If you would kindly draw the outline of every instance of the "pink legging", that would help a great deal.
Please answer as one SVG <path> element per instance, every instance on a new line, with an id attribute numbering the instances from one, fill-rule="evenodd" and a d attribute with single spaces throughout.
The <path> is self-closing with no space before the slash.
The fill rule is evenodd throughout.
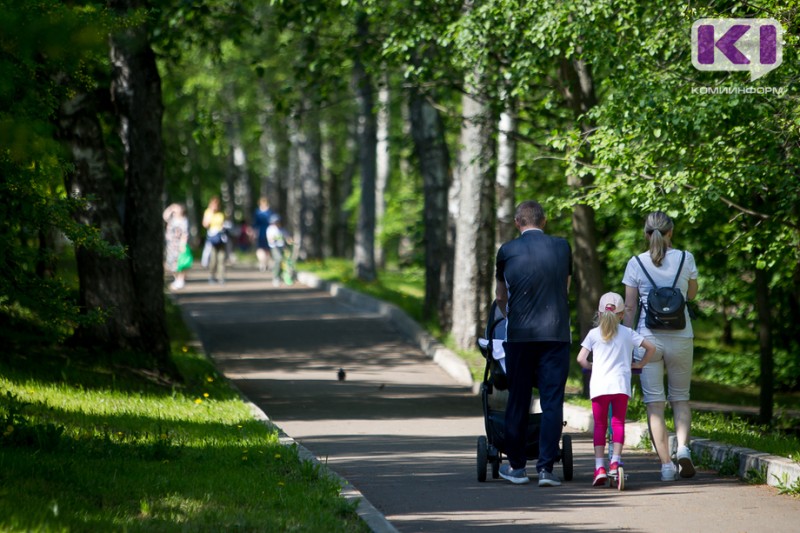
<path id="1" fill-rule="evenodd" d="M 612 442 L 624 443 L 625 421 L 628 402 L 628 396 L 625 394 L 610 394 L 596 397 L 592 399 L 592 410 L 594 419 L 593 446 L 605 446 L 608 426 L 608 417 L 609 405 L 612 410 L 612 421 L 611 421 L 613 437 Z"/>

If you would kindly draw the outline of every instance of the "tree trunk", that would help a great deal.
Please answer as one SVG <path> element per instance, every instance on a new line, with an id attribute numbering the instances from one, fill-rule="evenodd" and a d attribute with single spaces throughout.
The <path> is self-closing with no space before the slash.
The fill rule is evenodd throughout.
<path id="1" fill-rule="evenodd" d="M 242 118 L 238 110 L 232 110 L 228 118 L 227 127 L 228 142 L 230 146 L 229 163 L 229 170 L 231 177 L 230 205 L 226 205 L 228 218 L 232 222 L 248 223 L 255 207 L 252 192 L 246 147 L 243 142 L 242 125 Z M 235 95 L 231 87 L 229 94 L 230 101 L 235 101 Z"/>
<path id="2" fill-rule="evenodd" d="M 359 118 L 358 127 L 361 191 L 354 261 L 356 278 L 365 281 L 374 281 L 377 276 L 374 251 L 375 245 L 375 194 L 376 172 L 377 134 L 376 116 L 374 110 L 373 85 L 370 77 L 365 68 L 360 55 L 355 58 L 353 68 L 354 85 L 356 89 Z M 369 32 L 367 16 L 364 12 L 360 12 L 356 24 L 358 39 L 362 50 L 369 46 Z"/>
<path id="3" fill-rule="evenodd" d="M 515 200 L 517 153 L 517 146 L 515 136 L 517 127 L 515 102 L 507 101 L 507 108 L 500 116 L 498 136 L 498 165 L 496 179 L 497 214 L 496 212 L 497 228 L 495 242 L 496 248 L 515 237 L 516 231 L 514 219 L 516 204 Z"/>
<path id="4" fill-rule="evenodd" d="M 280 192 L 280 185 L 282 178 L 285 184 L 286 164 L 286 158 L 289 142 L 287 134 L 288 126 L 284 113 L 278 113 L 271 97 L 272 93 L 267 83 L 262 79 L 259 85 L 259 98 L 266 103 L 259 111 L 259 116 L 258 120 L 261 132 L 259 139 L 259 145 L 264 164 L 261 170 L 261 176 L 258 186 L 258 195 L 268 198 L 271 209 L 278 213 L 283 213 Z"/>
<path id="5" fill-rule="evenodd" d="M 156 359 L 160 369 L 175 373 L 170 357 L 170 348 L 164 313 L 163 227 L 161 197 L 164 189 L 164 162 L 161 128 L 163 109 L 161 94 L 161 83 L 155 56 L 148 42 L 146 27 L 135 27 L 112 36 L 110 54 L 113 67 L 111 91 L 120 122 L 120 135 L 124 149 L 126 188 L 124 230 L 132 265 L 134 286 L 138 301 L 138 313 L 146 348 Z M 142 6 L 136 2 L 119 1 L 110 3 L 126 11 Z"/>
<path id="6" fill-rule="evenodd" d="M 292 121 L 292 130 L 290 134 L 291 144 L 290 182 L 288 186 L 286 216 L 288 220 L 287 229 L 293 234 L 298 251 L 298 256 L 302 259 L 318 259 L 322 257 L 322 231 L 323 210 L 322 169 L 320 115 L 316 104 L 310 98 L 304 98 Z"/>
<path id="7" fill-rule="evenodd" d="M 287 163 L 287 172 L 285 186 L 285 199 L 282 216 L 284 229 L 298 240 L 302 240 L 299 230 L 301 224 L 300 217 L 301 194 L 300 190 L 301 176 L 301 162 L 310 160 L 303 152 L 306 146 L 302 120 L 300 117 L 301 113 L 294 113 L 290 121 L 289 141 L 290 145 Z"/>
<path id="8" fill-rule="evenodd" d="M 75 214 L 76 220 L 84 226 L 99 228 L 102 238 L 111 245 L 124 245 L 124 232 L 115 204 L 116 193 L 113 187 L 101 125 L 96 113 L 96 107 L 87 94 L 78 94 L 62 105 L 59 111 L 59 136 L 69 147 L 73 156 L 74 169 L 66 175 L 65 186 L 70 197 L 88 200 L 87 208 Z M 75 340 L 80 344 L 110 351 L 121 350 L 140 350 L 145 348 L 137 314 L 138 304 L 134 287 L 131 263 L 128 258 L 105 257 L 76 244 L 76 255 L 79 283 L 79 305 L 84 313 L 102 310 L 106 315 L 104 320 L 82 326 L 75 332 Z"/>
<path id="9" fill-rule="evenodd" d="M 491 274 L 493 270 L 494 216 L 493 186 L 494 178 L 491 172 L 492 154 L 490 119 L 487 108 L 466 93 L 462 99 L 463 120 L 460 143 L 462 147 L 459 164 L 460 185 L 455 247 L 455 265 L 453 289 L 453 309 L 458 311 L 453 318 L 452 332 L 455 343 L 461 349 L 473 348 L 476 340 L 483 328 L 483 324 L 490 300 Z"/>
<path id="10" fill-rule="evenodd" d="M 449 292 L 450 288 L 444 276 L 444 269 L 448 263 L 452 264 L 452 247 L 448 246 L 448 194 L 450 167 L 450 157 L 446 142 L 443 122 L 440 114 L 427 98 L 416 89 L 412 89 L 409 101 L 411 132 L 423 181 L 424 199 L 425 291 L 423 319 L 428 320 L 438 315 L 441 322 L 444 311 L 441 307 L 445 292 Z"/>
<path id="11" fill-rule="evenodd" d="M 292 144 L 290 135 L 291 127 L 291 121 L 285 117 L 278 123 L 275 133 L 277 148 L 275 155 L 274 175 L 270 178 L 270 182 L 274 184 L 275 198 L 270 198 L 270 202 L 276 212 L 285 215 L 288 213 L 288 193 L 289 183 L 292 179 L 290 175 L 292 152 Z"/>
<path id="12" fill-rule="evenodd" d="M 358 164 L 358 157 L 352 155 L 340 173 L 331 172 L 329 177 L 327 191 L 327 205 L 331 207 L 328 211 L 326 239 L 329 250 L 328 255 L 335 257 L 354 257 L 352 233 L 349 229 L 349 222 L 350 212 L 346 207 L 346 201 L 352 193 L 353 180 Z M 345 142 L 347 147 L 343 152 L 347 154 L 357 154 L 356 128 L 352 125 L 348 130 Z M 335 152 L 334 142 L 338 140 L 331 137 L 326 137 L 326 145 L 330 154 Z"/>
<path id="13" fill-rule="evenodd" d="M 760 378 L 759 382 L 760 388 L 759 405 L 760 403 L 759 417 L 761 424 L 772 425 L 774 386 L 774 357 L 772 343 L 770 299 L 769 294 L 769 276 L 765 270 L 757 268 L 755 272 L 756 308 L 758 320 L 760 355 Z"/>
<path id="14" fill-rule="evenodd" d="M 390 106 L 390 94 L 388 84 L 388 76 L 384 76 L 384 81 L 378 92 L 379 105 L 377 116 L 376 188 L 376 198 L 375 202 L 376 210 L 376 232 L 377 236 L 375 248 L 375 262 L 378 267 L 384 268 L 386 264 L 385 252 L 381 236 L 386 207 L 386 190 L 388 186 L 391 162 L 389 148 Z"/>
<path id="15" fill-rule="evenodd" d="M 590 206 L 579 204 L 574 207 L 572 217 L 573 243 L 573 279 L 577 296 L 579 336 L 583 340 L 593 326 L 596 304 L 603 292 L 603 270 L 597 251 L 596 227 L 594 210 Z M 563 59 L 560 68 L 563 95 L 576 120 L 580 120 L 580 127 L 583 135 L 587 137 L 591 134 L 592 126 L 584 121 L 584 114 L 597 104 L 594 88 L 594 82 L 590 67 L 582 60 Z M 589 186 L 593 181 L 593 175 L 578 176 L 573 175 L 566 177 L 570 188 L 581 190 Z M 588 376 L 584 376 L 583 394 L 588 397 Z M 581 157 L 591 162 L 591 152 L 589 147 Z"/>

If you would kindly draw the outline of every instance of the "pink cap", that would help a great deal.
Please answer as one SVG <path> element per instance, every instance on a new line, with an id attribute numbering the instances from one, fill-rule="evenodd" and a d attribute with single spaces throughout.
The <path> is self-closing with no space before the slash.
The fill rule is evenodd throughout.
<path id="1" fill-rule="evenodd" d="M 619 294 L 612 292 L 608 292 L 601 297 L 598 307 L 598 312 L 605 312 L 607 311 L 617 313 L 624 311 L 624 300 Z"/>

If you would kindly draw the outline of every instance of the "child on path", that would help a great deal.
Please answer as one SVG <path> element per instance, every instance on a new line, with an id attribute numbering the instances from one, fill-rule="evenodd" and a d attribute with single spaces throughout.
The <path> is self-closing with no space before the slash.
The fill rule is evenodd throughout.
<path id="1" fill-rule="evenodd" d="M 273 278 L 272 282 L 273 286 L 277 287 L 281 284 L 282 268 L 282 264 L 284 257 L 284 250 L 287 244 L 291 244 L 291 239 L 288 238 L 281 224 L 281 217 L 276 214 L 271 214 L 269 221 L 269 225 L 266 231 L 266 236 L 273 261 L 272 270 Z"/>
<path id="2" fill-rule="evenodd" d="M 593 441 L 595 452 L 595 470 L 593 486 L 604 486 L 609 474 L 616 475 L 621 459 L 628 399 L 631 395 L 631 379 L 632 369 L 642 369 L 655 352 L 656 347 L 635 331 L 620 324 L 625 310 L 623 296 L 609 291 L 601 297 L 598 308 L 597 326 L 590 331 L 582 343 L 577 359 L 578 363 L 585 369 L 591 369 L 590 390 L 594 423 Z M 609 407 L 611 407 L 612 417 L 613 450 L 608 472 L 605 466 L 605 447 Z M 644 357 L 639 361 L 633 361 L 634 350 L 641 346 L 645 351 Z M 588 356 L 593 353 L 593 362 L 588 362 Z"/>

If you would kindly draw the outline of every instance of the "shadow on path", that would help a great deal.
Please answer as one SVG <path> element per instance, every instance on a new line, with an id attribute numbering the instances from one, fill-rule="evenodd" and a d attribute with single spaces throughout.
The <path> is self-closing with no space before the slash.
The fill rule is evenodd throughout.
<path id="1" fill-rule="evenodd" d="M 591 436 L 572 431 L 576 478 L 557 488 L 538 488 L 534 477 L 529 485 L 516 486 L 502 480 L 476 481 L 476 440 L 485 431 L 479 398 L 457 383 L 395 329 L 388 319 L 342 303 L 322 291 L 301 287 L 271 289 L 268 277 L 255 271 L 235 270 L 225 286 L 211 286 L 196 279 L 202 272 L 193 273 L 186 290 L 175 296 L 219 369 L 280 427 L 353 485 L 401 531 L 465 531 L 498 532 L 518 528 L 540 532 L 610 531 L 665 532 L 795 531 L 800 519 L 800 500 L 775 496 L 774 491 L 701 471 L 694 479 L 667 483 L 660 482 L 658 460 L 650 453 L 626 449 L 625 460 L 629 478 L 625 492 L 590 487 L 594 463 Z M 346 381 L 337 381 L 337 369 L 346 369 Z"/>

